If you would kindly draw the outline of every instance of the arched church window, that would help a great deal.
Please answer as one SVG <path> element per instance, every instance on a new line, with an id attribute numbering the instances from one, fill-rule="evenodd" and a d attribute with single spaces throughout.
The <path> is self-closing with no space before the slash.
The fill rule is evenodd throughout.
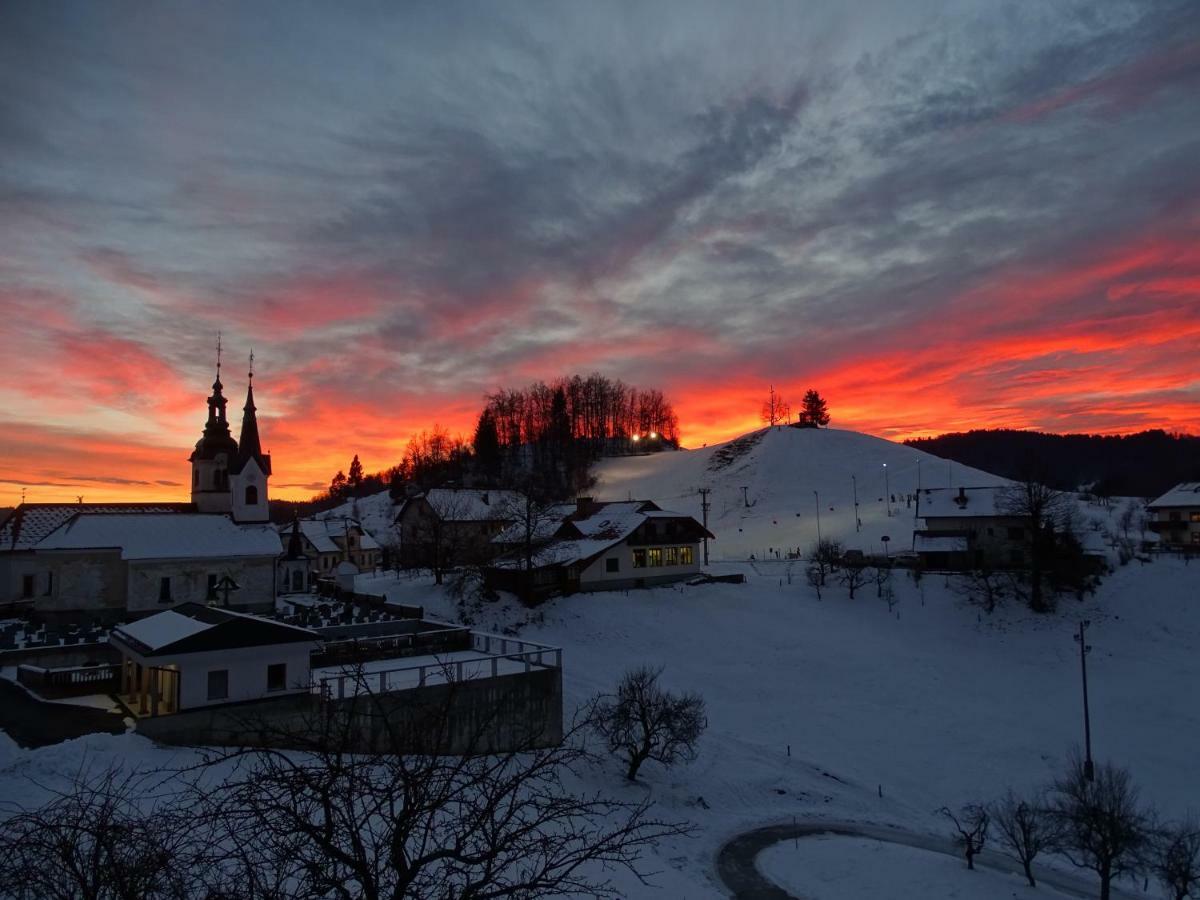
<path id="1" fill-rule="evenodd" d="M 256 486 L 252 485 L 248 485 L 245 489 L 245 505 L 257 505 L 258 501 L 258 490 Z"/>

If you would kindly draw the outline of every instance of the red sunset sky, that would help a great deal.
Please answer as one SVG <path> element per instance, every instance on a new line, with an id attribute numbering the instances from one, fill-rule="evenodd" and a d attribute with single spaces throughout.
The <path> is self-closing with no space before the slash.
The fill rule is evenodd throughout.
<path id="1" fill-rule="evenodd" d="M 759 426 L 758 409 L 770 383 L 795 400 L 809 386 L 827 396 L 835 425 L 898 439 L 985 426 L 1116 433 L 1152 428 L 1200 432 L 1200 18 L 1191 4 L 880 4 L 871 16 L 833 4 L 733 7 L 585 9 L 501 4 L 460 16 L 409 7 L 356 12 L 215 4 L 130 11 L 117 5 L 24 5 L 0 10 L 0 330 L 6 359 L 0 389 L 0 506 L 28 500 L 184 499 L 190 449 L 202 428 L 218 330 L 226 348 L 223 376 L 236 430 L 251 347 L 262 435 L 274 461 L 273 496 L 307 498 L 358 452 L 369 472 L 397 463 L 411 434 L 436 424 L 468 434 L 488 391 L 592 370 L 667 393 L 679 413 L 685 445 L 718 442 Z"/>

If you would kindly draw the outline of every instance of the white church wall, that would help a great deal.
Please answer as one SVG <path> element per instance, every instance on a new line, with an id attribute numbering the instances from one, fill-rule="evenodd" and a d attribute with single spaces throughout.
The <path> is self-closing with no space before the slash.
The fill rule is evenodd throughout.
<path id="1" fill-rule="evenodd" d="M 36 555 L 37 566 L 35 608 L 38 612 L 55 612 L 116 613 L 124 610 L 126 597 L 126 569 L 117 550 L 98 550 L 92 551 L 42 553 Z M 52 583 L 47 593 L 45 580 L 47 575 L 52 575 Z"/>
<path id="2" fill-rule="evenodd" d="M 241 589 L 230 593 L 230 606 L 235 608 L 268 611 L 273 608 L 275 592 L 275 559 L 271 557 L 195 560 L 159 560 L 130 562 L 129 569 L 128 611 L 135 615 L 152 613 L 186 602 L 207 603 L 209 598 L 209 578 L 214 575 L 218 581 L 228 574 Z M 161 602 L 162 578 L 170 578 L 170 601 Z"/>
<path id="3" fill-rule="evenodd" d="M 239 474 L 231 477 L 231 496 L 233 519 L 239 522 L 269 522 L 267 479 L 255 460 L 251 458 Z M 257 491 L 257 501 L 249 504 L 246 499 L 247 488 L 252 487 Z"/>

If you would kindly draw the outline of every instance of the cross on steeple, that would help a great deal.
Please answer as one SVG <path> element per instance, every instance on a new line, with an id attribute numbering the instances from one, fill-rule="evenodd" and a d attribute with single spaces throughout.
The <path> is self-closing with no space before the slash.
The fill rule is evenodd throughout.
<path id="1" fill-rule="evenodd" d="M 222 352 L 222 336 L 220 330 L 218 333 L 216 348 L 217 353 L 216 362 L 216 369 L 217 381 L 220 380 L 221 356 Z"/>
<path id="2" fill-rule="evenodd" d="M 248 377 L 252 382 L 253 375 L 254 353 L 252 348 L 249 355 L 249 368 Z"/>

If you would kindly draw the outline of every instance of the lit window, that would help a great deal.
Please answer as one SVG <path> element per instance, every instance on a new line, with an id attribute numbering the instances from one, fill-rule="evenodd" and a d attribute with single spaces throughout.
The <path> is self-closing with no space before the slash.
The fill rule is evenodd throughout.
<path id="1" fill-rule="evenodd" d="M 661 567 L 663 564 L 663 556 L 661 548 L 650 548 L 647 552 L 647 567 Z"/>
<path id="2" fill-rule="evenodd" d="M 668 547 L 665 551 L 665 565 L 670 566 L 674 566 L 679 564 L 679 548 L 675 547 Z"/>
<path id="3" fill-rule="evenodd" d="M 690 565 L 694 564 L 694 557 L 693 548 L 689 546 L 679 548 L 680 558 L 680 563 L 683 565 Z"/>
<path id="4" fill-rule="evenodd" d="M 641 549 L 633 550 L 633 568 L 645 568 L 647 563 L 646 555 L 646 551 Z"/>
<path id="5" fill-rule="evenodd" d="M 1200 511 L 1191 511 L 1189 516 L 1191 523 L 1200 523 Z"/>

